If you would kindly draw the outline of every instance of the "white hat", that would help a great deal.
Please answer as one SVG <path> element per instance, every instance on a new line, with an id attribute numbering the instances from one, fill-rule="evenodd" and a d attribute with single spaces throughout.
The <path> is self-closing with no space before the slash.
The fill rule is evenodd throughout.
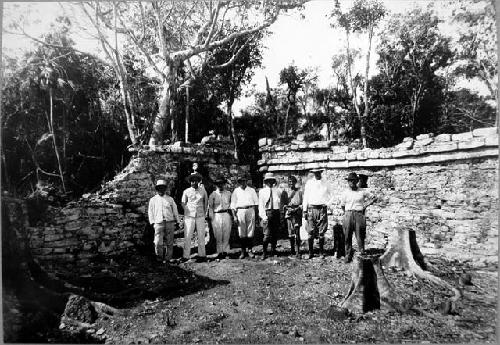
<path id="1" fill-rule="evenodd" d="M 155 188 L 161 186 L 167 186 L 167 184 L 165 180 L 161 179 L 159 179 L 156 183 L 156 184 Z"/>
<path id="2" fill-rule="evenodd" d="M 276 181 L 276 178 L 272 172 L 269 172 L 265 174 L 263 180 L 264 181 L 268 180 L 272 180 Z"/>

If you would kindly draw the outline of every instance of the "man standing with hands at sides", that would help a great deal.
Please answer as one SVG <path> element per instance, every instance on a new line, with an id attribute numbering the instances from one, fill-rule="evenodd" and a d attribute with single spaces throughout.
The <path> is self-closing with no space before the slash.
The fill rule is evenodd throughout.
<path id="1" fill-rule="evenodd" d="M 295 176 L 291 175 L 288 179 L 288 190 L 284 194 L 285 205 L 284 208 L 291 250 L 291 255 L 296 255 L 296 258 L 300 258 L 300 247 L 301 243 L 300 234 L 300 228 L 302 224 L 302 214 L 303 192 L 297 188 L 297 180 Z"/>
<path id="2" fill-rule="evenodd" d="M 227 180 L 222 176 L 218 176 L 214 182 L 216 186 L 216 190 L 211 193 L 208 202 L 209 218 L 211 221 L 216 242 L 216 249 L 218 254 L 217 258 L 221 259 L 225 258 L 230 249 L 229 242 L 232 224 L 231 213 L 231 192 L 224 190 L 224 186 Z"/>
<path id="3" fill-rule="evenodd" d="M 365 250 L 364 243 L 366 235 L 366 224 L 365 211 L 368 206 L 374 203 L 377 199 L 374 195 L 365 189 L 361 189 L 357 186 L 359 179 L 356 173 L 350 172 L 346 180 L 348 181 L 349 189 L 345 191 L 341 198 L 341 206 L 344 213 L 343 224 L 345 239 L 345 252 L 346 250 L 345 262 L 347 263 L 351 262 L 354 252 L 352 246 L 352 236 L 354 231 L 357 241 L 358 249 L 361 253 Z"/>
<path id="4" fill-rule="evenodd" d="M 322 173 L 323 169 L 317 169 L 311 169 L 311 171 L 314 175 L 314 177 L 306 182 L 304 189 L 303 204 L 304 220 L 307 220 L 308 243 L 309 251 L 309 259 L 314 257 L 313 251 L 314 247 L 314 238 L 319 237 L 319 248 L 320 256 L 324 258 L 324 237 L 328 227 L 327 206 L 332 203 L 333 196 L 333 191 L 331 185 L 326 181 L 322 180 Z"/>
<path id="5" fill-rule="evenodd" d="M 273 173 L 266 173 L 263 180 L 264 186 L 259 192 L 259 215 L 261 219 L 263 230 L 263 253 L 262 260 L 267 259 L 267 249 L 269 242 L 271 245 L 271 256 L 276 255 L 276 248 L 277 238 L 280 226 L 280 212 L 282 208 L 282 197 L 283 191 L 279 188 L 275 187 L 276 183 L 276 179 Z"/>
<path id="6" fill-rule="evenodd" d="M 164 263 L 167 261 L 172 262 L 174 235 L 175 227 L 179 225 L 179 218 L 177 206 L 173 198 L 166 194 L 167 186 L 166 181 L 162 179 L 159 179 L 156 184 L 155 189 L 157 190 L 157 194 L 150 199 L 148 207 L 148 215 L 149 221 L 154 227 L 154 244 L 157 261 L 161 261 L 165 259 Z M 166 243 L 166 253 L 164 253 L 164 239 Z"/>
<path id="7" fill-rule="evenodd" d="M 181 201 L 184 211 L 184 244 L 183 261 L 187 261 L 190 257 L 191 245 L 191 240 L 194 230 L 196 229 L 198 237 L 198 261 L 201 262 L 206 261 L 205 242 L 205 220 L 208 204 L 208 198 L 204 189 L 199 188 L 199 184 L 203 178 L 198 173 L 194 173 L 188 176 L 188 180 L 191 186 L 185 190 L 182 195 Z"/>
<path id="8" fill-rule="evenodd" d="M 241 251 L 240 260 L 248 256 L 247 249 L 252 257 L 251 251 L 252 245 L 252 240 L 254 235 L 256 210 L 259 201 L 255 190 L 247 185 L 248 176 L 239 176 L 238 181 L 240 186 L 236 187 L 231 196 L 231 208 L 233 211 L 234 220 L 238 227 L 238 231 L 241 245 Z"/>

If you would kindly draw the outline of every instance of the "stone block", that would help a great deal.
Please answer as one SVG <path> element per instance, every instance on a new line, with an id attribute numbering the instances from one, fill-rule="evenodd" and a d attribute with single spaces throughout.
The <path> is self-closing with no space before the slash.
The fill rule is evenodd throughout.
<path id="1" fill-rule="evenodd" d="M 267 145 L 269 146 L 273 145 L 274 140 L 272 138 L 268 138 L 267 141 Z"/>
<path id="2" fill-rule="evenodd" d="M 87 214 L 91 216 L 98 215 L 103 215 L 105 214 L 105 210 L 101 208 L 88 208 L 87 210 Z M 124 189 L 125 192 L 132 192 L 132 190 Z"/>
<path id="3" fill-rule="evenodd" d="M 412 148 L 414 144 L 414 140 L 411 138 L 407 138 L 409 137 L 405 138 L 404 138 L 403 142 L 395 146 L 395 150 L 397 151 L 404 150 L 408 150 Z"/>
<path id="4" fill-rule="evenodd" d="M 368 157 L 370 159 L 376 159 L 380 158 L 380 151 L 376 150 L 373 150 L 369 152 Z"/>
<path id="5" fill-rule="evenodd" d="M 330 142 L 328 141 L 314 141 L 309 144 L 309 147 L 313 149 L 326 149 L 330 147 Z"/>
<path id="6" fill-rule="evenodd" d="M 498 134 L 498 128 L 496 127 L 488 127 L 486 128 L 481 128 L 475 129 L 472 131 L 472 135 L 475 137 L 480 137 L 497 136 Z"/>
<path id="7" fill-rule="evenodd" d="M 331 151 L 336 154 L 348 153 L 349 151 L 349 147 L 347 146 L 331 146 Z"/>
<path id="8" fill-rule="evenodd" d="M 69 222 L 65 224 L 64 229 L 68 231 L 74 231 L 78 229 L 82 226 L 82 223 L 78 221 L 72 221 L 74 222 Z"/>
<path id="9" fill-rule="evenodd" d="M 499 138 L 498 134 L 494 136 L 489 136 L 485 138 L 485 146 L 499 146 Z"/>
<path id="10" fill-rule="evenodd" d="M 60 240 L 64 238 L 64 235 L 60 234 L 48 235 L 46 234 L 44 238 L 44 241 L 47 242 L 51 242 Z"/>
<path id="11" fill-rule="evenodd" d="M 344 153 L 334 153 L 336 154 L 332 154 L 328 155 L 328 159 L 331 161 L 341 161 L 346 160 L 346 154 Z"/>
<path id="12" fill-rule="evenodd" d="M 458 148 L 461 149 L 468 149 L 477 148 L 481 147 L 485 145 L 485 138 L 480 137 L 476 137 L 466 141 L 460 141 L 458 144 Z"/>
<path id="13" fill-rule="evenodd" d="M 434 139 L 435 142 L 446 142 L 451 141 L 451 134 L 438 134 Z"/>
<path id="14" fill-rule="evenodd" d="M 364 151 L 359 151 L 356 156 L 356 159 L 359 160 L 364 160 L 368 159 L 369 154 L 371 150 L 362 150 Z"/>
<path id="15" fill-rule="evenodd" d="M 434 135 L 433 133 L 429 133 L 427 134 L 421 134 L 416 136 L 416 139 L 417 141 L 429 139 L 433 137 Z"/>
<path id="16" fill-rule="evenodd" d="M 438 153 L 441 152 L 453 151 L 458 149 L 458 143 L 456 142 L 451 141 L 449 142 L 436 142 L 428 146 L 427 151 L 428 152 Z"/>
<path id="17" fill-rule="evenodd" d="M 434 142 L 434 139 L 432 138 L 424 138 L 426 139 L 421 139 L 416 141 L 414 144 L 415 147 L 423 147 L 428 145 Z"/>
<path id="18" fill-rule="evenodd" d="M 355 152 L 350 152 L 346 154 L 346 160 L 352 161 L 357 159 L 357 152 L 353 151 Z"/>
<path id="19" fill-rule="evenodd" d="M 261 147 L 267 145 L 267 138 L 260 138 L 258 141 L 258 146 Z"/>
<path id="20" fill-rule="evenodd" d="M 465 133 L 454 134 L 453 133 L 451 137 L 452 141 L 467 141 L 472 139 L 473 137 L 473 136 L 472 132 L 463 132 Z"/>
<path id="21" fill-rule="evenodd" d="M 403 157 L 410 156 L 414 154 L 412 151 L 407 151 L 401 150 L 403 151 L 396 151 L 392 153 L 392 157 L 394 158 L 398 158 Z"/>

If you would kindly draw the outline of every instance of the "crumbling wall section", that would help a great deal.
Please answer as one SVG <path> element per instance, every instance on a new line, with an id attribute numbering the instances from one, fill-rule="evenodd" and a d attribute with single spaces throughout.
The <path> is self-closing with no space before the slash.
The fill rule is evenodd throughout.
<path id="1" fill-rule="evenodd" d="M 498 263 L 498 128 L 484 128 L 461 134 L 420 135 L 415 138 L 407 138 L 400 144 L 394 147 L 375 150 L 335 145 L 330 141 L 308 142 L 297 140 L 285 143 L 264 138 L 259 141 L 262 158 L 259 162 L 261 172 L 271 171 L 281 177 L 281 183 L 286 184 L 286 176 L 293 174 L 304 184 L 310 168 L 325 168 L 324 176 L 339 194 L 348 187 L 345 178 L 351 171 L 369 174 L 369 188 L 379 197 L 379 201 L 367 209 L 368 229 L 367 241 L 370 246 L 384 247 L 399 227 L 417 229 L 417 239 L 424 253 L 443 255 L 449 258 L 481 264 Z M 333 224 L 341 221 L 342 215 L 338 198 L 329 212 L 330 234 Z"/>
<path id="2" fill-rule="evenodd" d="M 143 245 L 143 235 L 147 220 L 147 206 L 149 199 L 155 194 L 154 185 L 155 181 L 160 178 L 166 179 L 172 189 L 174 189 L 179 178 L 179 167 L 182 162 L 198 162 L 206 168 L 210 179 L 221 173 L 230 179 L 229 184 L 233 185 L 238 174 L 249 171 L 249 166 L 240 166 L 234 158 L 234 151 L 224 147 L 195 144 L 190 146 L 170 145 L 143 148 L 133 150 L 134 154 L 126 168 L 108 182 L 96 193 L 86 194 L 79 200 L 68 204 L 60 210 L 53 210 L 52 221 L 40 226 L 29 227 L 30 247 L 34 256 L 42 262 L 66 262 L 82 266 L 88 264 L 89 260 L 98 256 L 113 255 L 136 249 L 138 245 Z"/>

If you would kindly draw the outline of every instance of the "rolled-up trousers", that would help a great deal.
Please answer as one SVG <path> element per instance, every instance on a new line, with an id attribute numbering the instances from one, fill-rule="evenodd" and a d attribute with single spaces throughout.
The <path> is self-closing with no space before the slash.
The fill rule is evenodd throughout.
<path id="1" fill-rule="evenodd" d="M 349 210 L 344 213 L 343 223 L 345 242 L 346 255 L 352 255 L 352 236 L 355 232 L 358 248 L 359 252 L 364 250 L 364 244 L 366 233 L 366 219 L 364 214 L 360 211 L 353 211 Z"/>
<path id="2" fill-rule="evenodd" d="M 172 259 L 173 252 L 173 248 L 175 225 L 175 221 L 168 221 L 170 222 L 163 221 L 162 223 L 158 223 L 154 224 L 154 241 L 155 252 L 156 256 L 162 258 L 163 256 L 164 245 L 165 243 L 166 250 L 165 259 L 168 260 Z"/>
<path id="3" fill-rule="evenodd" d="M 230 248 L 229 242 L 231 231 L 232 222 L 231 217 L 226 211 L 222 213 L 214 213 L 212 221 L 212 225 L 215 238 L 216 242 L 216 249 L 217 253 L 225 253 L 229 252 Z"/>
<path id="4" fill-rule="evenodd" d="M 193 233 L 196 227 L 198 241 L 198 256 L 202 257 L 206 257 L 205 244 L 205 217 L 184 217 L 184 246 L 183 257 L 189 260 L 191 249 L 191 240 Z"/>
<path id="5" fill-rule="evenodd" d="M 317 238 L 324 238 L 326 232 L 328 227 L 327 207 L 326 206 L 317 206 L 309 207 L 307 211 L 308 213 L 307 227 L 306 231 L 308 232 L 308 239 Z"/>

